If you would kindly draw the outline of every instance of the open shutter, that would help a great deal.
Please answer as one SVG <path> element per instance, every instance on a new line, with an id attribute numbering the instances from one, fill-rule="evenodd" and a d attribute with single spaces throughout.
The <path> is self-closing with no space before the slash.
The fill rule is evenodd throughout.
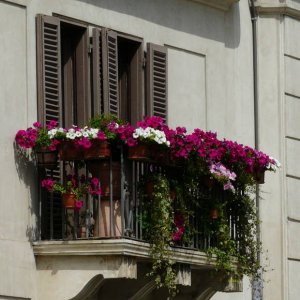
<path id="1" fill-rule="evenodd" d="M 57 120 L 61 126 L 62 114 L 62 104 L 61 97 L 62 93 L 61 86 L 61 53 L 60 22 L 58 18 L 46 16 L 38 15 L 36 20 L 37 38 L 37 78 L 38 108 L 38 120 L 44 125 L 51 120 Z M 42 239 L 57 238 L 61 238 L 62 211 L 61 210 L 61 199 L 60 195 L 56 194 L 53 195 L 53 208 L 52 212 L 53 220 L 53 234 L 50 230 L 51 208 L 51 194 L 47 192 L 43 191 L 42 208 Z M 55 180 L 60 180 L 61 176 L 61 168 L 59 167 L 51 172 L 48 170 L 42 174 L 44 177 L 48 177 L 52 176 Z"/>
<path id="2" fill-rule="evenodd" d="M 57 120 L 61 125 L 61 97 L 62 93 L 61 88 L 61 57 L 60 34 L 60 23 L 59 18 L 39 15 L 37 18 L 37 76 L 38 98 L 38 120 L 44 125 L 51 120 Z"/>
<path id="3" fill-rule="evenodd" d="M 167 49 L 161 46 L 149 43 L 147 45 L 147 115 L 153 116 L 159 116 L 163 118 L 166 123 L 167 121 Z"/>
<path id="4" fill-rule="evenodd" d="M 103 88 L 107 86 L 107 72 L 103 71 L 107 69 L 107 59 L 105 59 L 104 54 L 108 52 L 102 49 L 106 49 L 106 41 L 105 32 L 97 28 L 93 28 L 93 34 L 92 45 L 93 53 L 92 57 L 93 61 L 92 66 L 93 64 L 93 114 L 94 116 L 98 114 L 104 113 L 104 99 L 108 99 L 108 88 Z"/>
<path id="5" fill-rule="evenodd" d="M 107 77 L 107 85 L 106 80 L 104 81 L 105 87 L 103 88 L 107 88 L 107 93 L 104 93 L 104 96 L 107 95 L 107 99 L 104 98 L 104 112 L 112 115 L 119 116 L 119 99 L 118 76 L 118 56 L 117 37 L 117 33 L 112 31 L 106 31 L 106 48 L 107 49 L 103 48 L 104 52 L 105 50 L 104 54 L 107 58 L 107 67 L 106 69 L 107 75 L 103 76 L 105 80 Z M 105 67 L 105 62 L 104 65 Z"/>

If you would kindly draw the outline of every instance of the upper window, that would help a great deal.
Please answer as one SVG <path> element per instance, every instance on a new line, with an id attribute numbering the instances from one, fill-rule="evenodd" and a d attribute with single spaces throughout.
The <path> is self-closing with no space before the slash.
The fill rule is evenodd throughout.
<path id="1" fill-rule="evenodd" d="M 157 115 L 167 119 L 167 53 L 166 48 L 151 44 L 147 44 L 147 51 L 145 56 L 143 39 L 117 32 L 109 29 L 86 25 L 81 24 L 56 17 L 38 15 L 37 20 L 37 38 L 38 94 L 39 120 L 45 123 L 52 119 L 58 120 L 62 126 L 70 126 L 75 123 L 80 126 L 85 125 L 90 117 L 100 113 L 113 114 L 134 124 L 145 115 Z"/>

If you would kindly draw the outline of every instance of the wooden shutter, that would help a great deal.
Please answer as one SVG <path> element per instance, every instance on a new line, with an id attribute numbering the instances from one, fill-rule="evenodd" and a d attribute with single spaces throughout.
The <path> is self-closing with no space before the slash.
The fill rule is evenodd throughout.
<path id="1" fill-rule="evenodd" d="M 106 85 L 104 80 L 105 88 L 109 89 L 107 90 L 107 99 L 104 98 L 104 112 L 110 114 L 114 115 L 119 116 L 119 99 L 118 76 L 118 56 L 117 37 L 117 33 L 112 31 L 106 31 L 106 48 L 107 49 L 103 48 L 104 54 L 107 58 L 107 69 L 106 67 L 107 75 L 106 74 L 107 81 Z"/>
<path id="2" fill-rule="evenodd" d="M 37 18 L 37 68 L 38 114 L 38 120 L 44 125 L 51 120 L 57 120 L 61 125 L 61 118 L 62 114 L 61 109 L 61 97 L 62 93 L 61 88 L 61 56 L 60 33 L 60 19 L 53 17 L 38 15 Z"/>
<path id="3" fill-rule="evenodd" d="M 107 85 L 107 72 L 103 71 L 107 68 L 107 61 L 104 57 L 104 53 L 107 53 L 101 49 L 106 48 L 106 39 L 105 35 L 104 30 L 102 31 L 97 28 L 93 28 L 92 51 L 93 51 L 92 55 L 93 63 L 92 62 L 93 70 L 93 116 L 99 114 L 104 113 L 104 99 L 108 99 L 107 92 L 108 94 L 108 89 L 103 87 Z M 104 73 L 106 75 L 104 79 L 104 77 Z"/>
<path id="4" fill-rule="evenodd" d="M 46 16 L 38 15 L 36 20 L 37 38 L 37 67 L 38 119 L 44 125 L 51 120 L 57 120 L 61 126 L 62 114 L 62 107 L 61 72 L 61 49 L 60 26 L 60 22 L 59 18 Z M 50 231 L 51 194 L 43 191 L 42 204 L 42 238 L 47 239 L 51 238 Z M 62 222 L 61 203 L 61 197 L 57 194 L 53 194 L 53 234 L 52 238 L 61 238 L 61 226 Z M 51 174 L 50 169 L 40 173 L 44 177 L 48 177 L 52 176 L 55 180 L 60 180 L 61 176 L 61 167 L 59 166 Z"/>
<path id="5" fill-rule="evenodd" d="M 153 115 L 162 117 L 167 123 L 167 48 L 149 43 L 147 45 L 147 103 L 147 115 Z"/>
<path id="6" fill-rule="evenodd" d="M 93 105 L 95 114 L 100 113 L 110 114 L 119 116 L 120 110 L 118 80 L 118 57 L 117 36 L 116 32 L 105 29 L 101 29 L 94 28 L 93 31 L 93 93 L 94 95 L 93 100 L 94 104 Z"/>

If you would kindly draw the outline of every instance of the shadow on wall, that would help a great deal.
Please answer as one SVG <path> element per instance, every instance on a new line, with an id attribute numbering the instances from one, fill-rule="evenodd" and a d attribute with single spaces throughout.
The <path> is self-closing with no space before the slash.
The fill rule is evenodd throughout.
<path id="1" fill-rule="evenodd" d="M 229 11 L 225 12 L 202 5 L 191 1 L 183 0 L 125 0 L 76 0 L 108 10 L 114 11 L 119 13 L 136 17 L 159 25 L 190 34 L 224 43 L 227 48 L 238 48 L 240 41 L 240 12 L 239 3 L 233 5 Z"/>
<path id="2" fill-rule="evenodd" d="M 26 231 L 26 235 L 30 242 L 34 241 L 38 239 L 38 226 L 36 226 L 37 222 L 33 221 L 39 219 L 39 207 L 37 183 L 37 170 L 35 165 L 31 157 L 27 153 L 21 152 L 14 142 L 14 155 L 16 168 L 19 178 L 25 185 L 29 190 L 29 198 L 30 200 L 28 209 L 30 213 L 30 217 L 32 221 L 27 226 Z"/>

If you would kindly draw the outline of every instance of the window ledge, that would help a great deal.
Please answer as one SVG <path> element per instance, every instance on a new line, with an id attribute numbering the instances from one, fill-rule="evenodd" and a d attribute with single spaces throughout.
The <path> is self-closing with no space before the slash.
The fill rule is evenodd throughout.
<path id="1" fill-rule="evenodd" d="M 200 3 L 211 7 L 225 11 L 228 11 L 232 5 L 232 4 L 237 2 L 240 0 L 192 0 L 192 1 Z"/>
<path id="2" fill-rule="evenodd" d="M 33 251 L 35 256 L 96 256 L 129 256 L 134 257 L 138 260 L 143 260 L 149 258 L 149 251 L 150 247 L 148 243 L 125 239 L 111 239 L 109 240 L 87 240 L 65 241 L 42 241 L 33 243 Z M 214 259 L 208 260 L 207 255 L 203 252 L 181 248 L 173 248 L 173 260 L 178 263 L 189 264 L 195 267 L 202 267 L 213 268 L 215 263 Z"/>

